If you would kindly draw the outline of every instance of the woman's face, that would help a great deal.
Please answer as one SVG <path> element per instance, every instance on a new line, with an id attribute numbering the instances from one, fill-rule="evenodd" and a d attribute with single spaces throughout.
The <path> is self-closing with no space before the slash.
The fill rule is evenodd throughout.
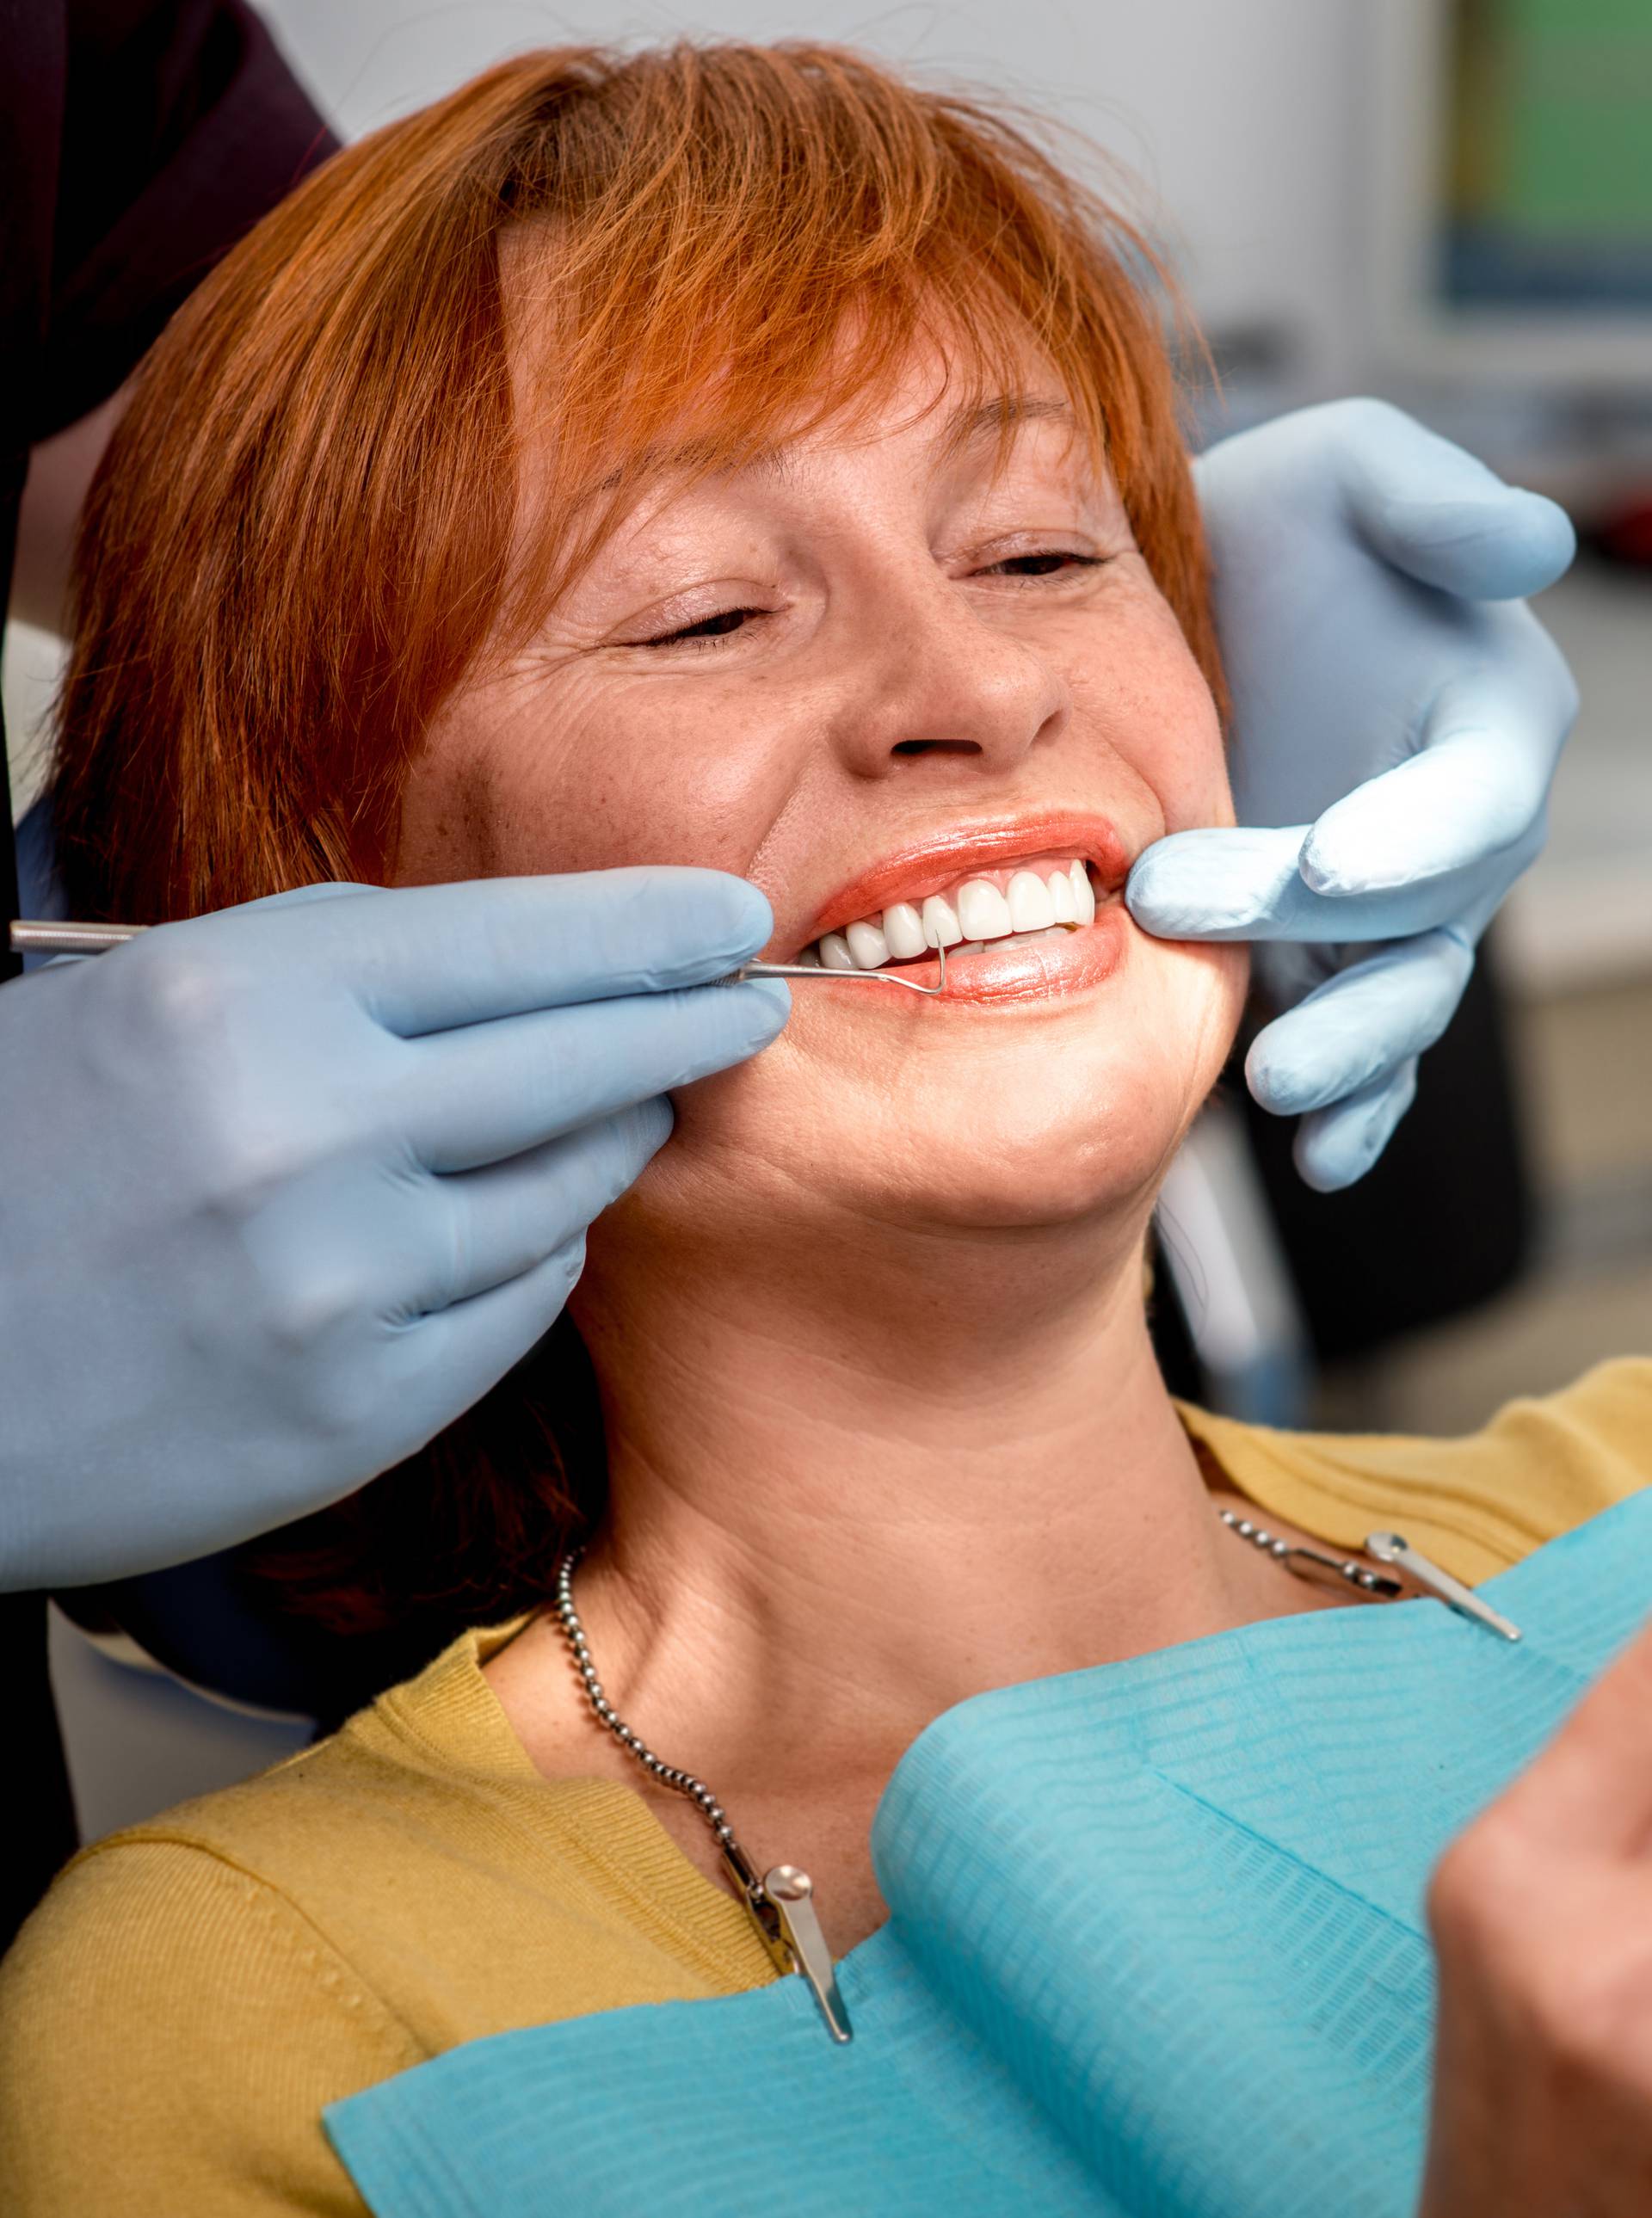
<path id="1" fill-rule="evenodd" d="M 864 984 L 801 983 L 781 1038 L 752 1062 L 679 1095 L 676 1135 L 626 1207 L 690 1217 L 743 1194 L 790 1218 L 825 1211 L 941 1228 L 1046 1224 L 1141 1205 L 1226 1056 L 1244 984 L 1241 950 L 1153 940 L 1133 926 L 1121 898 L 1129 862 L 1164 833 L 1232 820 L 1217 722 L 1209 690 L 1142 557 L 1113 486 L 1088 468 L 1060 391 L 1030 364 L 1007 463 L 997 452 L 997 417 L 957 421 L 931 361 L 919 360 L 872 416 L 783 443 L 754 466 L 653 493 L 570 589 L 530 644 L 449 700 L 409 782 L 396 875 L 401 882 L 656 863 L 714 866 L 753 880 L 773 905 L 770 960 L 889 961 L 932 981 L 925 940 L 955 939 L 942 999 Z"/>

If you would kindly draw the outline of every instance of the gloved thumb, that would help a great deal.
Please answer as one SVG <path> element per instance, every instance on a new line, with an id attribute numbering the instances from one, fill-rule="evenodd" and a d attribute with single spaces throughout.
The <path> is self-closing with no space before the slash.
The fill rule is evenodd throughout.
<path id="1" fill-rule="evenodd" d="M 1481 462 L 1396 410 L 1374 410 L 1369 436 L 1351 450 L 1343 490 L 1353 524 L 1373 552 L 1416 580 L 1464 598 L 1497 600 L 1525 598 L 1544 589 L 1566 571 L 1575 552 L 1575 534 L 1564 510 L 1542 495 L 1507 485 Z"/>

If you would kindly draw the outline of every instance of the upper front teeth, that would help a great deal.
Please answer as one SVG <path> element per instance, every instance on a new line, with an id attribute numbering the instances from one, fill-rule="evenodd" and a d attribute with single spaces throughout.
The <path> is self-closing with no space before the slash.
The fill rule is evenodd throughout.
<path id="1" fill-rule="evenodd" d="M 1051 926 L 1057 921 L 1053 895 L 1048 883 L 1030 870 L 1018 870 L 1010 880 L 1006 898 L 1012 929 L 1017 932 L 1036 930 Z M 1070 886 L 1064 874 L 1060 874 L 1061 883 Z"/>
<path id="2" fill-rule="evenodd" d="M 950 903 L 944 896 L 935 895 L 925 899 L 922 906 L 922 924 L 926 945 L 930 947 L 951 946 L 959 944 L 963 938 L 957 915 Z"/>
<path id="3" fill-rule="evenodd" d="M 1095 896 L 1084 863 L 1076 860 L 1066 867 L 1043 866 L 1015 870 L 1004 891 L 985 878 L 968 880 L 956 889 L 955 900 L 935 894 L 920 904 L 893 903 L 879 917 L 857 920 L 819 940 L 819 960 L 825 968 L 841 970 L 876 969 L 890 960 L 909 960 L 937 947 L 993 940 L 1062 925 L 1084 926 L 1094 921 Z"/>
<path id="4" fill-rule="evenodd" d="M 880 926 L 863 920 L 848 924 L 845 935 L 849 950 L 857 968 L 865 970 L 879 967 L 888 960 L 890 951 L 885 932 Z"/>
<path id="5" fill-rule="evenodd" d="M 998 889 L 984 880 L 972 880 L 960 887 L 956 908 L 958 923 L 965 938 L 983 940 L 1006 936 L 1013 928 L 1008 901 Z"/>
<path id="6" fill-rule="evenodd" d="M 907 903 L 896 903 L 883 910 L 882 927 L 889 956 L 902 960 L 920 957 L 932 943 L 927 937 L 923 916 L 916 907 Z"/>

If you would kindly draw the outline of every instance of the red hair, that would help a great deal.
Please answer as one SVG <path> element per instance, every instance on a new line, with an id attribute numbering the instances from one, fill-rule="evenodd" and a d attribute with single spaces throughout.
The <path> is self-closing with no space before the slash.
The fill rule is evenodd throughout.
<path id="1" fill-rule="evenodd" d="M 158 922 L 326 877 L 382 878 L 393 852 L 403 778 L 437 708 L 490 647 L 518 636 L 640 496 L 662 440 L 709 472 L 875 399 L 922 335 L 942 343 L 954 392 L 979 402 L 1017 390 L 1030 344 L 1067 391 L 1082 437 L 1112 472 L 1146 561 L 1220 696 L 1204 548 L 1160 316 L 1163 287 L 1144 239 L 1017 124 L 967 99 L 911 85 L 856 53 L 804 44 L 543 52 L 517 59 L 335 156 L 258 226 L 179 311 L 151 355 L 92 491 L 80 540 L 74 649 L 60 703 L 53 805 L 71 913 Z M 404 1612 L 411 1592 L 476 1614 L 541 1597 L 555 1550 L 600 1512 L 600 1433 L 574 1456 L 577 1342 L 568 1327 L 439 1443 L 347 1509 L 374 1570 L 331 1577 L 331 1604 L 359 1622 Z M 549 486 L 523 524 L 523 455 L 548 440 Z"/>

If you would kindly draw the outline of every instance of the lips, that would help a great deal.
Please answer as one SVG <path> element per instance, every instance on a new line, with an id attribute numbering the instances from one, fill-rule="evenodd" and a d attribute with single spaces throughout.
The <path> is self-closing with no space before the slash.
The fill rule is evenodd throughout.
<path id="1" fill-rule="evenodd" d="M 925 1007 L 1058 997 L 1095 986 L 1118 967 L 1129 941 L 1122 893 L 1131 857 L 1111 820 L 1069 811 L 964 826 L 888 858 L 838 889 L 819 914 L 813 937 L 791 959 L 831 970 L 893 970 L 914 983 L 937 984 L 940 965 L 928 951 L 941 945 L 949 950 L 944 996 Z"/>
<path id="2" fill-rule="evenodd" d="M 1012 937 L 948 953 L 944 994 L 927 1001 L 894 991 L 881 998 L 865 994 L 855 1001 L 856 1019 L 862 1022 L 871 1002 L 910 1022 L 924 1013 L 933 1018 L 950 1007 L 1032 1000 L 1045 1001 L 1096 988 L 1117 970 L 1127 951 L 1130 924 L 1122 900 L 1116 896 L 1098 908 L 1094 922 L 1083 928 Z M 897 965 L 900 976 L 928 987 L 940 984 L 939 963 L 932 957 Z"/>

